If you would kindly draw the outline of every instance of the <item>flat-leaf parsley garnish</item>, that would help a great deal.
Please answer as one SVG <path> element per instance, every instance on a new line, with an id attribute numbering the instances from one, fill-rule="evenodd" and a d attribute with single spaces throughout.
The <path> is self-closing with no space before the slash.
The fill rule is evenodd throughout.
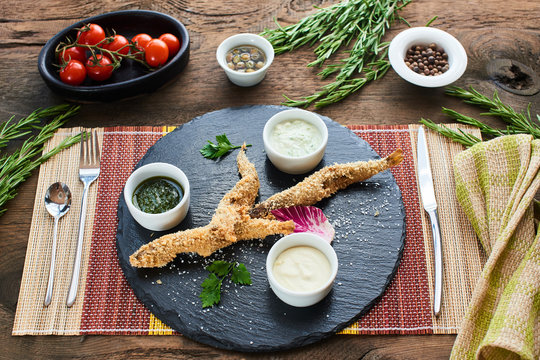
<path id="1" fill-rule="evenodd" d="M 212 143 L 209 139 L 207 144 L 201 149 L 200 148 L 200 153 L 205 157 L 211 159 L 215 159 L 220 157 L 224 155 L 231 150 L 240 148 L 242 145 L 235 146 L 231 144 L 231 143 L 225 134 L 216 136 L 216 144 Z M 249 145 L 244 145 L 247 147 L 251 146 L 251 144 L 247 144 Z"/>
<path id="2" fill-rule="evenodd" d="M 202 299 L 202 308 L 211 307 L 220 302 L 221 288 L 223 281 L 228 275 L 232 273 L 231 277 L 231 281 L 240 285 L 251 285 L 251 276 L 245 265 L 241 263 L 216 260 L 206 268 L 210 272 L 209 276 L 205 279 L 201 285 L 203 289 L 199 297 Z"/>

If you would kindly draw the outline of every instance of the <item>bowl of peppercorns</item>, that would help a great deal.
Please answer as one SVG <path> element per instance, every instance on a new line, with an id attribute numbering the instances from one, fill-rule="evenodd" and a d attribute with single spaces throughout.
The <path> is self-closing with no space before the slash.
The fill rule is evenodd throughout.
<path id="1" fill-rule="evenodd" d="M 398 34 L 391 42 L 389 48 L 389 60 L 394 70 L 405 80 L 416 85 L 424 87 L 441 87 L 451 84 L 461 77 L 467 67 L 467 54 L 460 42 L 450 34 L 442 30 L 429 27 L 418 27 L 408 29 Z"/>

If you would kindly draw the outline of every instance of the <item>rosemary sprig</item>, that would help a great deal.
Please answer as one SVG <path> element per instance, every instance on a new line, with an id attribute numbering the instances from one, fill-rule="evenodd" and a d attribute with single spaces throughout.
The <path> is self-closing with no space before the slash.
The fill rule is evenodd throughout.
<path id="1" fill-rule="evenodd" d="M 307 107 L 312 104 L 319 108 L 339 101 L 361 88 L 366 84 L 383 76 L 388 70 L 390 65 L 387 59 L 388 43 L 381 40 L 383 36 L 394 20 L 397 12 L 413 0 L 376 0 L 372 1 L 358 0 L 350 0 L 341 2 L 327 8 L 318 8 L 317 12 L 302 19 L 298 23 L 283 27 L 276 22 L 277 28 L 272 30 L 266 29 L 260 34 L 266 37 L 273 45 L 276 54 L 292 51 L 304 45 L 312 46 L 319 42 L 314 52 L 317 57 L 308 67 L 323 67 L 326 61 L 344 47 L 350 47 L 350 43 L 354 40 L 352 47 L 346 52 L 348 56 L 335 63 L 327 65 L 317 74 L 322 80 L 335 73 L 335 80 L 331 83 L 325 85 L 314 94 L 304 97 L 300 100 L 294 100 L 284 95 L 285 99 L 284 105 Z"/>
<path id="2" fill-rule="evenodd" d="M 66 111 L 69 106 L 67 105 L 62 105 L 43 109 L 38 109 L 28 116 L 22 119 L 17 122 L 13 122 L 15 116 L 13 116 L 7 121 L 0 125 L 0 148 L 5 147 L 9 141 L 28 135 L 31 131 L 31 129 L 36 127 L 40 119 L 56 116 Z"/>
<path id="3" fill-rule="evenodd" d="M 540 137 L 540 115 L 536 114 L 537 120 L 532 119 L 530 111 L 531 103 L 527 106 L 526 112 L 517 112 L 511 107 L 503 103 L 495 91 L 493 98 L 486 97 L 472 87 L 467 90 L 456 86 L 447 89 L 446 94 L 461 98 L 464 102 L 475 105 L 488 110 L 489 111 L 479 114 L 485 116 L 496 116 L 502 119 L 507 125 L 507 129 L 495 129 L 474 118 L 465 115 L 451 109 L 443 107 L 442 112 L 458 122 L 476 127 L 480 130 L 482 134 L 490 138 L 507 135 L 518 134 L 529 134 L 538 140 Z M 455 131 L 443 125 L 439 125 L 428 119 L 421 118 L 420 122 L 429 128 L 440 133 L 445 136 L 468 147 L 469 147 L 482 140 L 464 132 L 461 130 Z"/>
<path id="4" fill-rule="evenodd" d="M 439 132 L 440 134 L 452 139 L 452 140 L 461 144 L 467 147 L 469 147 L 477 143 L 483 141 L 473 135 L 467 133 L 460 129 L 456 131 L 449 128 L 443 124 L 437 124 L 432 121 L 428 119 L 421 118 L 420 122 L 432 130 Z"/>
<path id="5" fill-rule="evenodd" d="M 41 154 L 43 151 L 45 142 L 53 136 L 56 130 L 60 127 L 71 117 L 77 113 L 79 106 L 59 105 L 40 110 L 35 111 L 27 117 L 20 120 L 16 123 L 11 123 L 13 117 L 9 120 L 1 125 L 0 128 L 5 136 L 2 139 L 4 147 L 10 139 L 11 140 L 29 134 L 28 128 L 36 128 L 40 129 L 39 133 L 31 136 L 24 142 L 22 146 L 10 155 L 3 155 L 0 159 L 0 216 L 7 210 L 4 206 L 6 202 L 15 197 L 17 193 L 17 187 L 29 177 L 34 169 L 62 150 L 80 141 L 80 134 L 68 137 L 57 146 L 45 154 Z M 49 123 L 43 126 L 39 126 L 41 119 L 45 118 L 54 116 L 54 119 Z"/>
<path id="6" fill-rule="evenodd" d="M 540 138 L 540 117 L 537 113 L 537 121 L 532 120 L 530 112 L 531 103 L 528 104 L 526 112 L 518 113 L 511 107 L 503 103 L 500 99 L 496 91 L 491 99 L 481 94 L 471 86 L 468 90 L 457 87 L 451 87 L 446 90 L 446 94 L 463 99 L 467 103 L 476 105 L 489 111 L 481 114 L 487 116 L 496 116 L 500 118 L 508 124 L 508 128 L 506 132 L 511 134 L 522 133 L 531 134 L 536 138 Z"/>

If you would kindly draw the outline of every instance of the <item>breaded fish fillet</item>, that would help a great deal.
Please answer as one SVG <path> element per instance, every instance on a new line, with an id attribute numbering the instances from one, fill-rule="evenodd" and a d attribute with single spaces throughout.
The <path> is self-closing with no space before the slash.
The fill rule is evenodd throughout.
<path id="1" fill-rule="evenodd" d="M 288 234 L 294 231 L 294 225 L 293 221 L 281 222 L 276 220 L 254 219 L 249 217 L 248 212 L 254 203 L 260 186 L 258 175 L 254 165 L 250 162 L 245 154 L 245 147 L 243 147 L 237 157 L 237 163 L 241 178 L 235 185 L 221 200 L 209 224 L 205 226 L 165 235 L 151 242 L 140 247 L 130 258 L 131 265 L 135 267 L 162 267 L 171 261 L 180 253 L 197 253 L 202 256 L 208 256 L 219 249 L 231 245 L 237 241 L 254 239 L 276 234 Z"/>
<path id="2" fill-rule="evenodd" d="M 306 206 L 313 205 L 323 199 L 332 195 L 339 190 L 344 189 L 350 185 L 357 182 L 366 180 L 374 175 L 400 163 L 404 157 L 401 149 L 397 149 L 391 155 L 379 160 L 361 161 L 327 166 L 314 173 L 297 184 L 283 191 L 272 196 L 266 200 L 256 205 L 250 212 L 251 218 L 273 218 L 270 211 L 276 209 L 294 206 Z"/>

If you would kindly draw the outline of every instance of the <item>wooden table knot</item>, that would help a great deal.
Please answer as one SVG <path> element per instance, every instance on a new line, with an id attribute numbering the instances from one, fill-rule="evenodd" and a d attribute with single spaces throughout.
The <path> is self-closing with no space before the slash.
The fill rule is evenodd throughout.
<path id="1" fill-rule="evenodd" d="M 519 95 L 532 96 L 540 91 L 540 79 L 533 69 L 526 65 L 518 61 L 511 59 L 492 59 L 487 65 L 487 72 L 490 79 L 493 80 L 496 85 L 509 92 Z"/>

